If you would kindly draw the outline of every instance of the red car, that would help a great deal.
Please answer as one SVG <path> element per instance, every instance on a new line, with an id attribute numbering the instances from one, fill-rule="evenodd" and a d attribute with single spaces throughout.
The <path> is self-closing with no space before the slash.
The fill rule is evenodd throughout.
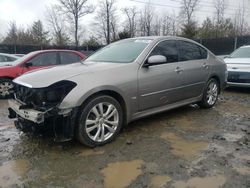
<path id="1" fill-rule="evenodd" d="M 79 52 L 70 50 L 43 50 L 41 51 L 35 51 L 28 54 L 15 61 L 11 64 L 11 66 L 0 67 L 0 98 L 6 98 L 10 96 L 12 92 L 14 86 L 13 85 L 12 80 L 21 75 L 29 71 L 46 67 L 61 65 L 69 64 L 81 61 L 83 59 L 85 59 L 85 55 Z"/>

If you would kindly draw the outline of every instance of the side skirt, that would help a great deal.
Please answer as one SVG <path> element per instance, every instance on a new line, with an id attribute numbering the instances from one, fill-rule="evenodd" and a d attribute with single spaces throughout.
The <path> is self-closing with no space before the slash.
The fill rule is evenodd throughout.
<path id="1" fill-rule="evenodd" d="M 158 107 L 151 109 L 146 110 L 144 111 L 138 112 L 134 114 L 129 122 L 135 121 L 135 120 L 139 119 L 156 114 L 162 112 L 177 108 L 183 106 L 197 102 L 201 100 L 202 100 L 202 94 L 201 96 L 189 99 L 184 100 L 176 103 L 170 104 L 164 106 Z"/>

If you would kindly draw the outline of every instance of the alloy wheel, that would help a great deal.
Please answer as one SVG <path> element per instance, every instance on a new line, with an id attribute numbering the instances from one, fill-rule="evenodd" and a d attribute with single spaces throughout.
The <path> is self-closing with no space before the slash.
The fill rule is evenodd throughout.
<path id="1" fill-rule="evenodd" d="M 213 105 L 215 104 L 218 97 L 218 86 L 216 82 L 211 82 L 208 87 L 207 92 L 207 102 L 209 105 Z"/>
<path id="2" fill-rule="evenodd" d="M 3 97 L 9 96 L 12 92 L 12 90 L 14 87 L 12 83 L 10 82 L 4 81 L 6 82 L 1 82 L 0 85 L 0 96 Z"/>
<path id="3" fill-rule="evenodd" d="M 86 119 L 85 126 L 86 132 L 89 138 L 94 141 L 97 142 L 103 142 L 107 140 L 114 135 L 116 131 L 119 124 L 119 115 L 118 111 L 114 105 L 110 103 L 106 102 L 101 102 L 93 107 L 89 112 Z"/>

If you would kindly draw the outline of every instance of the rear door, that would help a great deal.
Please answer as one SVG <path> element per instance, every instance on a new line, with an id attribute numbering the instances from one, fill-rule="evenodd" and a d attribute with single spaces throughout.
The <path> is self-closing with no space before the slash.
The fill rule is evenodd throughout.
<path id="1" fill-rule="evenodd" d="M 204 88 L 209 75 L 209 70 L 210 68 L 207 57 L 208 57 L 208 53 L 207 50 L 196 44 L 191 42 L 178 40 L 179 54 L 179 62 L 180 60 L 179 65 L 183 70 L 183 75 L 185 78 L 184 82 L 185 86 L 185 91 L 184 89 L 183 93 L 185 99 L 196 97 L 202 94 Z"/>
<path id="2" fill-rule="evenodd" d="M 155 55 L 164 55 L 167 59 L 167 63 L 148 67 L 141 67 L 138 73 L 139 96 L 139 110 L 141 111 L 152 108 L 162 106 L 176 102 L 181 100 L 183 93 L 182 93 L 184 78 L 182 72 L 179 68 L 178 58 L 178 50 L 176 40 L 167 40 L 159 43 L 153 50 L 148 57 Z"/>
<path id="3" fill-rule="evenodd" d="M 71 52 L 59 52 L 60 56 L 60 64 L 66 65 L 67 64 L 75 63 L 81 61 L 81 57 L 75 53 Z"/>

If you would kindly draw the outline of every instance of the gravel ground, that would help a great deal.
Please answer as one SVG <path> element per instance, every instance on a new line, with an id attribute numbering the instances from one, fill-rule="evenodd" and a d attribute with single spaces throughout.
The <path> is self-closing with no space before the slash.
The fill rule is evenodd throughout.
<path id="1" fill-rule="evenodd" d="M 105 187 L 109 188 L 130 187 L 170 187 L 183 188 L 187 187 L 204 188 L 215 188 L 219 187 L 230 188 L 242 188 L 250 187 L 250 90 L 229 89 L 225 91 L 220 97 L 218 104 L 213 108 L 208 110 L 200 109 L 195 105 L 187 106 L 137 121 L 128 125 L 113 143 L 93 149 L 89 149 L 73 141 L 65 143 L 55 143 L 49 139 L 24 134 L 16 130 L 13 126 L 13 122 L 7 119 L 7 101 L 0 101 L 0 187 L 45 187 L 49 188 L 56 187 L 82 187 L 86 188 Z"/>

